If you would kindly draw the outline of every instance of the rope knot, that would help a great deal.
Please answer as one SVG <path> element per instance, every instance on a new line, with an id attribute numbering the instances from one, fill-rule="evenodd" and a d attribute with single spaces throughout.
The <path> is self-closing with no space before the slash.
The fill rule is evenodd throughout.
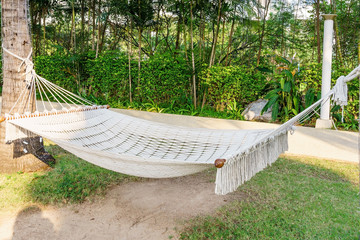
<path id="1" fill-rule="evenodd" d="M 347 105 L 348 103 L 348 95 L 347 97 L 348 88 L 346 83 L 346 79 L 344 76 L 340 76 L 337 80 L 337 81 L 334 87 L 333 86 L 333 91 L 334 93 L 332 99 L 336 104 L 342 107 Z"/>
<path id="2" fill-rule="evenodd" d="M 29 87 L 32 81 L 36 76 L 36 74 L 34 70 L 34 64 L 30 59 L 32 55 L 32 47 L 27 57 L 25 58 L 23 58 L 10 51 L 3 46 L 2 47 L 5 52 L 18 59 L 22 61 L 21 62 L 18 68 L 18 72 L 20 72 L 23 65 L 25 65 L 25 82 L 26 82 L 28 87 Z"/>

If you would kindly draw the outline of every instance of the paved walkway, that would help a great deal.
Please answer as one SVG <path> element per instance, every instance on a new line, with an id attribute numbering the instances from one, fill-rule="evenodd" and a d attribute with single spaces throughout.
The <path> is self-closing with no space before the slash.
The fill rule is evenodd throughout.
<path id="1" fill-rule="evenodd" d="M 293 135 L 289 135 L 289 150 L 285 154 L 292 155 L 299 155 L 311 157 L 339 160 L 354 162 L 359 162 L 360 158 L 359 142 L 360 136 L 358 132 L 339 131 L 326 129 L 318 129 L 307 127 L 297 127 L 295 132 Z M 168 114 L 163 114 L 132 110 L 116 109 L 111 110 L 119 112 L 129 115 L 149 120 L 181 126 L 217 129 L 255 129 L 274 128 L 279 125 L 273 124 L 256 122 L 242 121 L 219 119 Z"/>

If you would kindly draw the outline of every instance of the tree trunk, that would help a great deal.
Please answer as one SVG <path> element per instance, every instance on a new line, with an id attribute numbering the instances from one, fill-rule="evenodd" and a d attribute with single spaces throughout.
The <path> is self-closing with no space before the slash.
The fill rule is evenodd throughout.
<path id="1" fill-rule="evenodd" d="M 360 30 L 358 33 L 358 64 L 360 64 Z"/>
<path id="2" fill-rule="evenodd" d="M 229 36 L 229 40 L 228 44 L 226 57 L 225 62 L 225 66 L 228 66 L 230 62 L 230 59 L 228 62 L 229 54 L 231 49 L 232 43 L 232 38 L 234 30 L 235 22 L 235 18 L 233 18 L 230 32 Z"/>
<path id="3" fill-rule="evenodd" d="M 201 9 L 200 14 L 200 18 L 199 35 L 199 58 L 200 62 L 202 62 L 203 56 L 202 52 L 204 47 L 203 44 L 204 46 L 204 32 L 203 28 L 204 30 L 203 24 L 204 26 L 204 18 L 203 9 Z"/>
<path id="4" fill-rule="evenodd" d="M 226 20 L 224 17 L 223 21 L 222 32 L 221 49 L 219 59 L 218 64 L 220 64 L 222 55 L 223 55 L 224 45 L 225 28 L 225 24 Z"/>
<path id="5" fill-rule="evenodd" d="M 182 18 L 183 30 L 184 46 L 185 55 L 186 61 L 188 61 L 187 50 L 187 39 L 186 32 L 185 17 L 184 5 L 184 1 L 182 0 L 181 0 L 181 4 L 182 16 L 183 16 Z"/>
<path id="6" fill-rule="evenodd" d="M 76 51 L 76 37 L 75 20 L 75 13 L 74 0 L 72 0 L 71 4 L 72 10 L 71 28 L 71 35 L 70 39 L 71 45 L 70 45 L 73 49 L 74 54 Z"/>
<path id="7" fill-rule="evenodd" d="M 128 61 L 129 79 L 129 98 L 131 104 L 132 102 L 132 82 L 131 69 L 131 65 L 132 47 L 132 41 L 131 37 L 132 31 L 132 19 L 130 18 L 129 28 L 128 33 L 128 40 L 129 38 L 128 47 Z"/>
<path id="8" fill-rule="evenodd" d="M 101 33 L 101 22 L 100 18 L 101 12 L 101 0 L 99 0 L 98 7 L 98 25 L 97 34 L 96 51 L 95 58 L 97 58 L 99 53 L 99 48 Z"/>
<path id="9" fill-rule="evenodd" d="M 93 0 L 92 3 L 92 49 L 94 52 L 95 48 L 95 33 L 96 23 L 95 19 L 96 15 L 96 0 Z"/>
<path id="10" fill-rule="evenodd" d="M 176 30 L 176 34 L 175 49 L 175 54 L 177 54 L 177 52 L 180 47 L 180 40 L 181 24 L 181 17 L 179 14 L 178 18 Z"/>
<path id="11" fill-rule="evenodd" d="M 107 14 L 107 17 L 106 17 L 104 25 L 102 29 L 101 35 L 101 39 L 99 45 L 99 49 L 98 53 L 99 55 L 102 51 L 105 40 L 105 36 L 106 30 L 107 27 L 110 14 Z"/>
<path id="12" fill-rule="evenodd" d="M 261 56 L 263 40 L 265 35 L 266 18 L 268 13 L 269 8 L 271 0 L 266 0 L 265 5 L 263 20 L 261 33 L 260 38 L 259 48 L 257 58 L 257 65 L 259 65 Z"/>
<path id="13" fill-rule="evenodd" d="M 54 160 L 51 156 L 44 151 L 42 143 L 39 137 L 32 136 L 32 137 L 14 141 L 10 144 L 5 144 L 6 125 L 4 121 L 0 126 L 0 172 L 36 171 L 42 169 L 48 168 L 47 163 Z M 31 49 L 31 42 L 30 33 L 28 27 L 27 17 L 28 9 L 26 9 L 26 0 L 1 0 L 2 12 L 2 34 L 3 46 L 11 52 L 22 57 L 27 57 Z M 20 60 L 4 52 L 3 55 L 3 79 L 2 102 L 1 115 L 4 116 L 15 104 L 21 93 L 26 86 L 24 80 L 25 66 L 18 73 L 18 66 L 22 63 Z M 27 110 L 24 105 L 17 104 L 13 111 L 15 113 L 22 113 Z M 34 109 L 34 95 L 30 100 L 30 111 Z M 40 161 L 37 157 L 41 159 Z"/>
<path id="14" fill-rule="evenodd" d="M 143 28 L 139 27 L 138 32 L 139 36 L 137 37 L 139 38 L 138 41 L 138 75 L 137 86 L 138 94 L 141 100 L 140 80 L 141 76 L 141 52 L 142 36 L 142 29 Z"/>
<path id="15" fill-rule="evenodd" d="M 216 49 L 217 41 L 218 36 L 220 27 L 221 14 L 222 0 L 219 0 L 218 7 L 218 11 L 217 26 L 213 41 L 212 49 L 210 58 L 210 62 L 209 67 L 210 67 L 214 64 L 215 60 L 215 53 Z"/>
<path id="16" fill-rule="evenodd" d="M 320 0 L 316 0 L 316 26 L 317 44 L 317 62 L 320 63 L 321 63 L 321 50 L 320 33 Z"/>
<path id="17" fill-rule="evenodd" d="M 193 89 L 193 101 L 194 107 L 196 110 L 197 106 L 197 98 L 196 85 L 195 68 L 194 50 L 193 43 L 193 21 L 192 4 L 192 0 L 190 0 L 190 35 L 191 45 L 192 63 L 192 71 Z"/>
<path id="18" fill-rule="evenodd" d="M 80 1 L 81 9 L 81 32 L 80 34 L 81 38 L 80 42 L 81 46 L 81 52 L 82 54 L 84 50 L 85 40 L 85 33 L 84 35 L 85 31 L 85 0 L 81 0 L 83 1 Z"/>
<path id="19" fill-rule="evenodd" d="M 43 13 L 43 17 L 42 15 L 43 19 L 43 45 L 44 43 L 43 47 L 45 50 L 46 45 L 46 12 L 44 9 Z"/>

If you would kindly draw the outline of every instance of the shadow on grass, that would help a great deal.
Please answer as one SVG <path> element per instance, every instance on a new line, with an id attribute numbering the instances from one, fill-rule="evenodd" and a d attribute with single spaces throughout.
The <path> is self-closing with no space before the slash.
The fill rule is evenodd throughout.
<path id="1" fill-rule="evenodd" d="M 360 220 L 357 210 L 358 204 L 358 182 L 353 180 L 357 179 L 358 165 L 322 160 L 297 158 L 299 159 L 280 159 L 270 167 L 259 173 L 248 182 L 241 186 L 234 195 L 248 196 L 235 201 L 218 210 L 215 215 L 197 218 L 189 221 L 181 234 L 181 239 L 355 239 L 358 235 Z"/>
<path id="2" fill-rule="evenodd" d="M 38 174 L 35 174 L 33 179 L 27 188 L 27 194 L 31 197 L 32 201 L 44 204 L 73 203 L 79 203 L 91 196 L 105 194 L 106 190 L 109 186 L 121 183 L 125 181 L 135 181 L 140 178 L 129 176 L 115 172 L 96 166 L 78 158 L 55 145 L 46 146 L 46 150 L 50 152 L 57 160 L 52 170 Z"/>

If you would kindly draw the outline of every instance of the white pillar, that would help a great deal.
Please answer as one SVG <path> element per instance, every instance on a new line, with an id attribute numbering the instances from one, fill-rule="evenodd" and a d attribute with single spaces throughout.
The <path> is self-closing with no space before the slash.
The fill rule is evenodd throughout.
<path id="1" fill-rule="evenodd" d="M 332 56 L 333 32 L 333 26 L 334 24 L 333 19 L 337 16 L 334 14 L 325 14 L 321 16 L 325 19 L 324 26 L 323 49 L 322 79 L 321 97 L 323 97 L 330 91 L 331 87 L 331 78 Z M 321 107 L 320 115 L 320 119 L 317 119 L 316 124 L 316 128 L 332 128 L 332 123 L 330 117 L 330 100 L 327 100 Z"/>

